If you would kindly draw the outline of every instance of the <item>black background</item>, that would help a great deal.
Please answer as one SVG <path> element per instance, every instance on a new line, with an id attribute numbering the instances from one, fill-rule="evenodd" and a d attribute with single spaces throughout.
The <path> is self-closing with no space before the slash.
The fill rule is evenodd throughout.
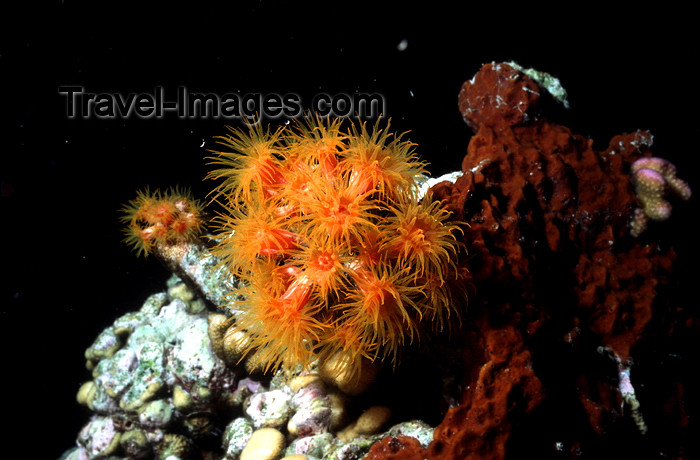
<path id="1" fill-rule="evenodd" d="M 2 83 L 0 138 L 0 213 L 3 269 L 0 319 L 2 326 L 2 391 L 5 401 L 20 403 L 20 408 L 7 413 L 12 427 L 3 449 L 20 448 L 28 458 L 55 458 L 71 446 L 90 413 L 75 402 L 75 392 L 88 377 L 82 354 L 101 330 L 123 313 L 139 308 L 146 296 L 161 289 L 168 275 L 153 259 L 137 259 L 122 243 L 118 209 L 144 187 L 188 186 L 202 199 L 212 185 L 202 181 L 208 169 L 203 158 L 214 136 L 224 133 L 227 120 L 179 119 L 171 113 L 162 119 L 67 119 L 65 98 L 57 93 L 60 85 L 80 85 L 92 92 L 151 92 L 158 85 L 173 95 L 178 86 L 209 93 L 297 93 L 307 102 L 317 93 L 377 92 L 384 95 L 394 130 L 408 131 L 434 176 L 459 168 L 471 134 L 456 108 L 459 86 L 487 62 L 510 60 L 557 75 L 568 92 L 571 109 L 558 114 L 556 120 L 593 139 L 601 150 L 614 134 L 648 128 L 655 136 L 655 154 L 674 161 L 680 174 L 696 191 L 700 96 L 697 89 L 697 35 L 691 27 L 691 12 L 636 9 L 615 13 L 589 5 L 568 11 L 545 9 L 541 4 L 491 7 L 473 4 L 451 9 L 416 9 L 405 3 L 329 3 L 301 8 L 294 2 L 231 2 L 227 7 L 169 4 L 155 11 L 113 2 L 74 2 L 67 0 L 30 8 L 22 13 L 5 14 L 0 52 L 0 76 Z M 697 199 L 679 206 L 671 222 L 681 258 L 679 276 L 686 286 L 697 276 L 694 219 Z M 397 49 L 404 39 L 408 48 Z"/>

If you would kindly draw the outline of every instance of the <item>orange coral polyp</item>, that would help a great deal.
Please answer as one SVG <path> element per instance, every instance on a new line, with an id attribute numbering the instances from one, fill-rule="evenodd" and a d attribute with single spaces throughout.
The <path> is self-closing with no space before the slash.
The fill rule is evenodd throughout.
<path id="1" fill-rule="evenodd" d="M 173 237 L 182 236 L 187 235 L 190 230 L 191 226 L 186 217 L 179 217 L 172 220 L 170 226 L 170 230 L 173 234 Z"/>
<path id="2" fill-rule="evenodd" d="M 345 171 L 349 172 L 351 179 L 350 185 L 357 193 L 364 193 L 373 190 L 378 191 L 381 195 L 410 194 L 415 193 L 418 178 L 426 173 L 423 162 L 419 161 L 414 150 L 415 144 L 401 139 L 402 135 L 394 136 L 386 130 L 381 129 L 376 124 L 370 134 L 364 122 L 358 126 L 353 126 L 348 149 L 344 152 L 342 161 Z"/>
<path id="3" fill-rule="evenodd" d="M 311 240 L 318 240 L 329 236 L 334 242 L 348 241 L 353 237 L 358 239 L 364 230 L 376 228 L 369 211 L 377 206 L 367 201 L 366 196 L 353 194 L 350 190 L 345 189 L 339 190 L 331 189 L 322 191 L 317 190 L 314 198 L 303 206 L 308 212 L 305 217 L 308 223 L 307 234 Z"/>
<path id="4" fill-rule="evenodd" d="M 271 197 L 277 194 L 280 187 L 288 182 L 287 178 L 280 167 L 271 160 L 268 160 L 261 165 L 260 175 L 260 183 L 265 198 Z"/>
<path id="5" fill-rule="evenodd" d="M 455 268 L 454 260 L 459 245 L 456 240 L 454 233 L 460 230 L 457 224 L 445 222 L 450 213 L 440 207 L 440 202 L 433 201 L 429 195 L 419 202 L 414 198 L 407 201 L 399 207 L 391 207 L 392 214 L 381 225 L 381 231 L 388 236 L 380 248 L 401 263 L 407 263 L 413 270 L 417 278 L 427 273 L 435 274 L 443 281 L 448 268 Z"/>
<path id="6" fill-rule="evenodd" d="M 284 212 L 290 215 L 294 212 L 304 212 L 300 204 L 311 199 L 312 190 L 314 189 L 314 182 L 318 180 L 318 174 L 312 170 L 307 168 L 296 168 L 287 171 L 288 180 L 280 189 L 278 199 L 283 205 Z"/>
<path id="7" fill-rule="evenodd" d="M 404 317 L 407 316 L 398 296 L 395 286 L 386 280 L 381 280 L 377 279 L 372 283 L 365 283 L 359 287 L 363 292 L 363 305 L 366 310 L 374 319 L 375 324 L 380 314 L 391 314 L 396 311 L 401 311 Z"/>
<path id="8" fill-rule="evenodd" d="M 144 243 L 148 242 L 152 242 L 154 238 L 154 227 L 147 227 L 145 228 L 133 228 L 135 234 L 144 241 Z"/>
<path id="9" fill-rule="evenodd" d="M 201 230 L 202 222 L 193 212 L 181 212 L 180 214 L 173 218 L 169 226 L 170 232 L 172 233 L 171 238 L 177 239 L 179 238 L 183 238 L 187 239 L 193 236 Z"/>
<path id="10" fill-rule="evenodd" d="M 322 244 L 315 244 L 304 248 L 300 251 L 292 254 L 295 260 L 291 263 L 299 264 L 298 265 L 305 275 L 316 288 L 321 298 L 328 302 L 330 293 L 336 294 L 342 289 L 346 287 L 347 283 L 346 279 L 347 273 L 344 264 L 348 260 L 348 256 L 341 254 L 338 246 L 326 242 Z"/>
<path id="11" fill-rule="evenodd" d="M 336 306 L 344 310 L 344 319 L 350 326 L 362 329 L 372 341 L 384 346 L 383 357 L 391 356 L 394 363 L 400 347 L 404 345 L 407 341 L 412 342 L 414 338 L 418 336 L 417 322 L 422 318 L 423 310 L 416 301 L 417 297 L 425 295 L 422 288 L 411 283 L 404 270 L 385 266 L 379 274 L 373 270 L 360 269 L 360 276 L 355 277 L 357 290 L 348 294 L 349 303 Z M 412 315 L 418 315 L 417 320 Z"/>
<path id="12" fill-rule="evenodd" d="M 336 254 L 329 252 L 324 252 L 317 255 L 312 261 L 311 266 L 318 271 L 323 272 L 331 272 L 335 270 L 338 264 L 338 257 Z"/>
<path id="13" fill-rule="evenodd" d="M 210 157 L 210 164 L 221 165 L 222 168 L 211 171 L 207 177 L 215 179 L 223 179 L 223 183 L 214 190 L 215 198 L 222 195 L 226 196 L 228 200 L 235 202 L 248 202 L 258 197 L 268 197 L 274 195 L 279 184 L 286 182 L 280 165 L 283 158 L 281 150 L 275 145 L 279 138 L 281 130 L 271 133 L 263 130 L 258 123 L 256 127 L 249 127 L 248 133 L 230 128 L 231 134 L 220 138 L 219 143 L 231 149 L 227 151 L 210 151 L 219 157 Z"/>
<path id="14" fill-rule="evenodd" d="M 431 238 L 435 230 L 436 222 L 425 219 L 425 215 L 418 218 L 414 217 L 404 222 L 397 229 L 398 233 L 393 240 L 392 244 L 387 245 L 387 249 L 393 254 L 400 258 L 409 258 L 413 253 L 421 255 L 429 253 L 436 242 Z"/>
<path id="15" fill-rule="evenodd" d="M 363 239 L 358 241 L 354 241 L 353 244 L 356 249 L 357 255 L 357 266 L 377 266 L 381 264 L 384 257 L 384 253 L 380 248 L 380 244 L 383 237 L 378 230 L 370 230 L 365 232 L 364 231 Z"/>
<path id="16" fill-rule="evenodd" d="M 305 159 L 307 164 L 313 167 L 317 165 L 327 178 L 334 174 L 338 163 L 337 153 L 345 147 L 346 135 L 339 130 L 341 120 L 328 118 L 324 119 L 317 116 L 307 117 L 306 122 L 297 121 L 298 132 L 290 134 L 287 142 L 289 149 L 297 152 L 299 157 Z"/>
<path id="17" fill-rule="evenodd" d="M 284 293 L 279 300 L 288 309 L 299 311 L 309 302 L 311 295 L 311 290 L 312 282 L 306 274 L 300 271 L 293 279 Z"/>
<path id="18" fill-rule="evenodd" d="M 258 314 L 250 313 L 244 317 L 238 318 L 237 328 L 241 328 L 250 334 L 250 344 L 249 349 L 257 349 L 254 359 L 266 371 L 283 365 L 289 368 L 293 367 L 296 363 L 308 364 L 313 357 L 311 350 L 312 344 L 317 342 L 324 326 L 316 320 L 311 313 L 299 308 L 289 302 L 278 299 L 260 299 L 255 306 L 249 304 L 248 308 L 256 310 Z"/>
<path id="19" fill-rule="evenodd" d="M 259 255 L 267 257 L 275 256 L 285 254 L 290 250 L 296 247 L 296 234 L 287 230 L 266 226 L 257 230 L 253 236 L 253 241 L 257 241 L 257 248 L 255 252 Z"/>
<path id="20" fill-rule="evenodd" d="M 162 225 L 168 225 L 171 221 L 177 210 L 173 203 L 161 199 L 153 201 L 144 204 L 138 212 L 136 218 L 144 221 L 151 225 L 161 224 Z"/>
<path id="21" fill-rule="evenodd" d="M 321 143 L 316 150 L 315 155 L 323 173 L 328 177 L 330 177 L 335 173 L 338 163 L 337 153 L 338 144 L 331 141 L 327 141 Z"/>
<path id="22" fill-rule="evenodd" d="M 239 292 L 245 295 L 244 300 L 235 303 L 233 307 L 236 312 L 236 329 L 246 332 L 250 339 L 248 350 L 256 350 L 253 360 L 266 371 L 280 366 L 291 367 L 297 363 L 308 364 L 313 357 L 312 348 L 327 327 L 318 321 L 314 315 L 319 306 L 311 302 L 311 283 L 296 267 L 286 271 L 291 281 L 282 295 L 271 294 L 270 286 L 261 284 L 267 281 L 254 274 L 250 284 Z"/>
<path id="23" fill-rule="evenodd" d="M 376 189 L 378 185 L 383 182 L 381 179 L 382 175 L 377 161 L 372 161 L 367 164 L 359 165 L 352 169 L 350 173 L 350 178 L 348 187 L 354 194 L 363 195 Z"/>
<path id="24" fill-rule="evenodd" d="M 229 215 L 221 215 L 217 218 L 221 232 L 218 236 L 222 241 L 213 249 L 230 273 L 236 274 L 250 270 L 254 267 L 259 257 L 272 258 L 280 258 L 297 247 L 297 235 L 293 232 L 284 228 L 283 219 L 277 217 L 268 203 L 268 206 L 261 206 L 255 209 L 240 211 L 233 208 L 229 208 Z"/>

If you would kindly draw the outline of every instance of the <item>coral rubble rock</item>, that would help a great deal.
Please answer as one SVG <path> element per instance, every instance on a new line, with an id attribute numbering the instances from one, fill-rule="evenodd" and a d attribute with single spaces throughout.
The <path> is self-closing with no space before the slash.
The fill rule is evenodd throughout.
<path id="1" fill-rule="evenodd" d="M 253 421 L 255 428 L 267 427 L 278 428 L 285 426 L 292 412 L 291 403 L 292 396 L 289 391 L 277 389 L 254 394 L 249 400 L 246 412 Z"/>
<path id="2" fill-rule="evenodd" d="M 207 413 L 218 409 L 222 396 L 235 389 L 236 374 L 214 354 L 209 340 L 206 313 L 193 308 L 194 296 L 183 293 L 181 283 L 172 281 L 170 292 L 180 292 L 179 297 L 162 293 L 151 296 L 139 311 L 125 315 L 104 331 L 87 351 L 88 367 L 93 369 L 93 380 L 83 385 L 78 394 L 78 400 L 97 413 L 78 438 L 78 442 L 90 458 L 96 458 L 107 450 L 116 451 L 119 447 L 118 436 L 129 432 L 121 450 L 155 450 L 180 451 L 191 442 L 180 436 L 169 438 L 163 429 L 179 426 L 194 438 L 206 434 L 201 431 L 209 429 Z M 114 429 L 113 442 L 107 442 L 110 427 Z M 148 448 L 141 445 L 144 438 L 149 442 Z M 138 428 L 143 435 L 131 431 Z M 191 302 L 182 301 L 183 296 Z"/>
<path id="3" fill-rule="evenodd" d="M 168 282 L 168 291 L 150 296 L 140 310 L 123 315 L 101 333 L 86 353 L 93 378 L 78 389 L 77 400 L 95 413 L 78 435 L 76 447 L 64 454 L 63 459 L 79 460 L 101 458 L 201 458 L 214 452 L 228 460 L 272 458 L 279 459 L 282 455 L 301 456 L 310 459 L 356 459 L 366 455 L 373 443 L 388 435 L 411 435 L 420 438 L 425 445 L 432 439 L 433 428 L 419 421 L 404 422 L 381 432 L 390 414 L 387 408 L 371 408 L 353 424 L 353 435 L 340 440 L 340 431 L 348 425 L 346 405 L 349 397 L 326 383 L 317 372 L 289 373 L 280 370 L 268 381 L 257 381 L 254 376 L 242 374 L 241 367 L 221 360 L 214 351 L 217 337 L 212 331 L 224 318 L 221 314 L 196 307 L 199 300 L 178 278 L 174 277 Z"/>

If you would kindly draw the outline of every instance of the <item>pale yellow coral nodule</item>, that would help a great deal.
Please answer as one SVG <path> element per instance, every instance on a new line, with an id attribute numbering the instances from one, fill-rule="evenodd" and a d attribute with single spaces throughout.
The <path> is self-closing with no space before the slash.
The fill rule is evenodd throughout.
<path id="1" fill-rule="evenodd" d="M 649 220 L 664 221 L 671 216 L 672 209 L 671 204 L 666 200 L 668 191 L 684 200 L 688 200 L 691 195 L 691 190 L 687 183 L 676 177 L 676 169 L 673 164 L 664 159 L 656 157 L 645 157 L 634 162 L 631 167 L 632 179 L 636 194 L 641 206 L 634 212 L 630 226 L 630 232 L 632 236 L 637 237 L 646 229 Z"/>

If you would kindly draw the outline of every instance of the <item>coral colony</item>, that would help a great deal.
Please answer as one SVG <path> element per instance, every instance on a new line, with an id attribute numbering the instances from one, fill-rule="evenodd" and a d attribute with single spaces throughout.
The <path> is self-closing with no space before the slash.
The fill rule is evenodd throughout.
<path id="1" fill-rule="evenodd" d="M 345 362 L 352 377 L 360 370 L 361 360 L 390 359 L 395 362 L 401 346 L 417 339 L 424 324 L 441 324 L 458 313 L 450 286 L 459 285 L 456 261 L 458 226 L 447 220 L 449 214 L 428 196 L 419 202 L 416 193 L 424 170 L 411 144 L 377 126 L 369 132 L 365 124 L 355 125 L 350 133 L 341 133 L 338 121 L 316 121 L 295 131 L 263 132 L 259 126 L 247 132 L 234 131 L 220 141 L 228 150 L 216 153 L 213 162 L 218 168 L 209 177 L 223 181 L 214 193 L 227 210 L 217 219 L 220 242 L 212 252 L 243 286 L 230 295 L 243 300 L 231 302 L 233 330 L 248 334 L 247 351 L 255 351 L 250 360 L 265 369 L 276 369 L 280 364 L 291 370 L 298 362 L 307 367 L 318 355 L 322 361 Z"/>
<path id="2" fill-rule="evenodd" d="M 674 165 L 662 158 L 650 157 L 646 157 L 636 160 L 631 166 L 632 178 L 636 194 L 642 207 L 636 210 L 631 227 L 632 236 L 639 236 L 646 229 L 649 219 L 660 221 L 668 219 L 671 215 L 671 204 L 666 200 L 667 190 L 684 200 L 688 200 L 691 195 L 690 187 L 683 181 L 676 177 L 676 169 Z"/>
<path id="3" fill-rule="evenodd" d="M 646 448 L 684 459 L 683 443 L 687 432 L 682 383 L 667 382 L 642 393 L 634 362 L 650 358 L 641 346 L 647 337 L 666 338 L 683 326 L 662 319 L 676 311 L 663 295 L 676 255 L 669 245 L 648 244 L 646 229 L 670 218 L 672 199 L 690 199 L 690 186 L 676 177 L 674 165 L 651 154 L 651 134 L 642 131 L 615 137 L 606 151 L 594 152 L 591 142 L 539 114 L 541 99 L 566 97 L 556 78 L 512 64 L 487 64 L 460 90 L 459 108 L 474 134 L 455 180 L 436 180 L 424 195 L 426 168 L 411 142 L 390 132 L 388 124 L 350 123 L 312 116 L 278 130 L 259 125 L 231 131 L 218 139 L 219 150 L 210 152 L 209 220 L 199 202 L 182 190 L 142 192 L 124 208 L 127 242 L 141 255 L 155 254 L 174 272 L 167 291 L 152 295 L 141 309 L 116 320 L 85 353 L 94 377 L 80 388 L 78 400 L 95 412 L 64 459 L 112 458 L 275 459 L 489 459 L 518 458 L 525 451 L 539 458 L 644 454 Z M 422 378 L 440 382 L 415 391 L 438 392 L 440 424 L 432 426 L 390 403 L 389 395 L 375 388 L 379 378 L 389 379 L 416 353 L 426 355 Z M 626 433 L 628 442 L 606 433 Z M 429 395 L 408 394 L 415 402 Z"/>
<path id="4" fill-rule="evenodd" d="M 126 236 L 125 242 L 136 250 L 137 254 L 147 255 L 152 251 L 179 243 L 195 241 L 200 235 L 204 227 L 203 210 L 199 202 L 193 198 L 189 192 L 175 188 L 164 193 L 157 190 L 153 193 L 147 191 L 139 192 L 137 198 L 133 200 L 123 209 L 124 215 L 122 222 L 126 225 L 125 232 Z"/>

